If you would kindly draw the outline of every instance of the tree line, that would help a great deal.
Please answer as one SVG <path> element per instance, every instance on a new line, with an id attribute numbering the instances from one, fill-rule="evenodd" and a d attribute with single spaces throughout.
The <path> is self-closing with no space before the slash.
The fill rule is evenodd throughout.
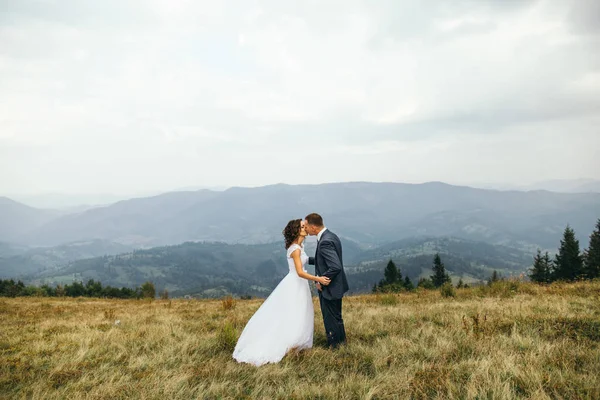
<path id="1" fill-rule="evenodd" d="M 146 282 L 139 287 L 133 288 L 123 287 L 119 288 L 108 286 L 102 286 L 101 282 L 90 279 L 85 285 L 81 282 L 76 281 L 71 284 L 59 285 L 52 287 L 46 284 L 40 286 L 26 285 L 21 281 L 11 280 L 0 280 L 0 297 L 16 297 L 31 296 L 54 297 L 95 297 L 129 299 L 152 298 L 156 298 L 156 289 L 152 282 Z M 161 298 L 168 298 L 168 294 L 166 290 L 161 293 Z"/>
<path id="2" fill-rule="evenodd" d="M 395 263 L 390 259 L 384 271 L 384 278 L 378 283 L 374 285 L 372 290 L 374 293 L 381 292 L 390 292 L 411 291 L 415 289 L 415 286 L 407 275 L 403 280 L 401 271 L 397 267 Z M 435 289 L 451 283 L 451 278 L 447 272 L 439 254 L 437 252 L 434 257 L 432 266 L 433 274 L 428 278 L 420 278 L 416 287 L 421 287 L 425 289 Z M 469 285 L 464 284 L 461 277 L 457 285 L 458 288 L 467 287 Z"/>
<path id="3" fill-rule="evenodd" d="M 584 280 L 600 278 L 600 219 L 598 219 L 595 229 L 590 236 L 589 245 L 587 249 L 581 252 L 579 242 L 576 238 L 574 230 L 569 225 L 565 228 L 558 252 L 552 260 L 548 252 L 543 253 L 538 249 L 531 268 L 528 275 L 533 282 L 542 283 L 550 283 L 556 281 L 569 281 Z"/>
<path id="4" fill-rule="evenodd" d="M 537 254 L 534 258 L 533 267 L 529 270 L 528 275 L 531 281 L 539 283 L 550 283 L 556 281 L 573 281 L 600 278 L 600 219 L 598 219 L 595 229 L 591 234 L 588 248 L 581 253 L 579 242 L 576 238 L 573 230 L 569 225 L 565 228 L 558 252 L 552 260 L 548 252 L 543 253 L 538 249 Z M 409 291 L 416 289 L 407 275 L 403 280 L 402 274 L 393 261 L 390 259 L 384 271 L 384 278 L 372 288 L 373 293 Z M 434 289 L 442 287 L 451 286 L 451 281 L 439 254 L 435 254 L 432 268 L 433 274 L 428 278 L 420 278 L 416 286 L 426 289 Z M 502 279 L 496 270 L 486 282 L 490 285 Z M 457 283 L 456 288 L 465 288 L 470 287 L 461 280 Z"/>
<path id="5" fill-rule="evenodd" d="M 528 274 L 531 281 L 539 283 L 549 283 L 560 280 L 565 281 L 571 281 L 600 278 L 600 219 L 598 219 L 595 229 L 591 234 L 588 248 L 582 252 L 573 230 L 569 225 L 565 228 L 558 252 L 552 260 L 548 252 L 543 253 L 538 249 L 533 265 Z M 0 280 L 0 297 L 35 296 L 62 297 L 97 297 L 131 299 L 150 298 L 156 298 L 156 290 L 154 284 L 149 281 L 136 288 L 102 286 L 101 282 L 91 279 L 85 284 L 77 281 L 69 284 L 52 287 L 46 284 L 39 286 L 25 285 L 22 281 L 6 280 Z M 391 292 L 410 291 L 414 290 L 415 286 L 408 276 L 404 277 L 394 262 L 390 259 L 384 271 L 384 278 L 372 288 L 372 292 Z M 433 273 L 429 278 L 420 278 L 416 286 L 426 289 L 434 289 L 442 287 L 451 286 L 451 281 L 439 254 L 435 254 L 432 267 Z M 495 270 L 487 283 L 490 284 L 501 279 Z M 457 284 L 456 288 L 468 288 L 461 278 Z M 159 296 L 164 299 L 170 296 L 165 289 Z"/>

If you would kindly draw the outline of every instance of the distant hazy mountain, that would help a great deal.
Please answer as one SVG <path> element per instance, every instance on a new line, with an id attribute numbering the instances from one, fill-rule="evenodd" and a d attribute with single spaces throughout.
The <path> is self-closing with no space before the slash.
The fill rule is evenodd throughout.
<path id="1" fill-rule="evenodd" d="M 579 179 L 577 180 L 551 180 L 538 183 L 531 186 L 531 190 L 545 190 L 557 192 L 572 193 L 600 193 L 600 180 L 584 179 Z"/>
<path id="2" fill-rule="evenodd" d="M 52 193 L 41 193 L 39 194 L 32 194 L 14 195 L 10 197 L 15 200 L 32 207 L 47 209 L 70 210 L 76 212 L 95 207 L 105 205 L 109 205 L 119 201 L 126 200 L 132 197 L 131 195 L 105 194 L 100 193 L 94 194 L 74 194 Z M 149 196 L 157 193 L 145 193 L 134 197 Z"/>
<path id="3" fill-rule="evenodd" d="M 231 188 L 222 192 L 204 190 L 193 192 L 175 192 L 152 197 L 127 200 L 112 205 L 58 218 L 28 233 L 10 239 L 14 242 L 39 245 L 52 245 L 79 240 L 100 239 L 138 246 L 174 244 L 186 241 L 221 241 L 231 243 L 267 243 L 281 240 L 281 231 L 289 219 L 304 217 L 307 213 L 315 211 L 323 214 L 327 225 L 344 237 L 363 244 L 381 244 L 391 240 L 419 236 L 453 236 L 499 244 L 518 242 L 538 244 L 544 247 L 556 247 L 566 224 L 570 224 L 584 243 L 600 214 L 600 194 L 566 194 L 541 191 L 528 192 L 487 190 L 453 186 L 441 183 L 413 184 L 379 183 L 338 183 L 318 185 L 277 185 L 255 188 Z"/>
<path id="4" fill-rule="evenodd" d="M 72 262 L 61 268 L 48 269 L 30 275 L 27 280 L 39 283 L 71 283 L 74 279 L 85 282 L 90 279 L 99 280 L 105 285 L 135 287 L 148 280 L 153 281 L 159 290 L 166 289 L 174 296 L 190 294 L 206 297 L 218 297 L 226 294 L 266 296 L 288 271 L 283 244 L 279 242 L 270 244 L 254 245 L 215 243 L 192 243 L 141 250 L 115 256 L 100 257 Z M 531 265 L 532 254 L 517 249 L 454 238 L 417 238 L 391 243 L 375 249 L 362 250 L 352 242 L 343 241 L 344 261 L 353 294 L 368 291 L 383 277 L 383 271 L 388 260 L 394 259 L 404 276 L 408 276 L 416 283 L 419 277 L 429 275 L 434 253 L 439 252 L 446 267 L 456 281 L 460 277 L 469 282 L 487 279 L 494 269 L 506 275 L 511 272 L 517 274 Z M 307 254 L 314 254 L 314 242 L 307 246 Z"/>
<path id="5" fill-rule="evenodd" d="M 185 187 L 181 187 L 174 190 L 172 191 L 193 191 L 204 190 L 219 191 L 223 191 L 229 188 L 230 187 L 224 186 L 187 186 Z"/>
<path id="6" fill-rule="evenodd" d="M 206 189 L 214 191 L 222 191 L 228 188 L 223 186 L 213 186 L 209 187 L 203 186 L 190 186 L 167 191 L 150 191 L 131 194 L 91 193 L 86 194 L 68 193 L 50 193 L 28 194 L 16 194 L 7 196 L 14 200 L 32 207 L 46 209 L 54 209 L 63 211 L 78 212 L 97 207 L 110 205 L 120 201 L 136 198 L 156 196 L 163 193 L 189 191 L 196 191 Z"/>
<path id="7" fill-rule="evenodd" d="M 130 246 L 99 240 L 91 240 L 93 241 L 75 242 L 54 247 L 44 248 L 20 249 L 15 253 L 15 246 L 10 247 L 13 251 L 11 255 L 8 251 L 2 254 L 3 245 L 5 244 L 0 243 L 0 278 L 19 277 L 43 272 L 54 268 L 63 267 L 70 262 L 100 256 L 117 254 L 133 250 Z"/>
<path id="8" fill-rule="evenodd" d="M 25 234 L 41 226 L 59 216 L 60 212 L 53 210 L 45 210 L 33 208 L 4 197 L 0 197 L 0 241 L 11 242 Z"/>
<path id="9" fill-rule="evenodd" d="M 560 193 L 600 193 L 600 180 L 588 179 L 575 179 L 571 180 L 551 180 L 539 182 L 528 185 L 522 185 L 491 183 L 486 183 L 474 184 L 470 186 L 487 189 L 500 190 L 508 191 L 507 190 L 527 191 L 538 190 L 543 190 Z"/>
<path id="10" fill-rule="evenodd" d="M 29 248 L 28 246 L 18 245 L 10 243 L 4 242 L 0 242 L 0 259 L 14 256 L 25 253 Z"/>

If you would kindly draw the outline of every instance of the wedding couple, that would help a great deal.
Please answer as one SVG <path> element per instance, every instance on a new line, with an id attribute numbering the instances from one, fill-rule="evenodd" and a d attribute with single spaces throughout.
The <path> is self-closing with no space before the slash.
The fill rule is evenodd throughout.
<path id="1" fill-rule="evenodd" d="M 289 269 L 288 275 L 282 280 L 248 322 L 239 339 L 233 353 L 233 358 L 239 362 L 249 363 L 258 366 L 268 363 L 275 363 L 280 361 L 291 348 L 306 349 L 313 347 L 314 312 L 311 292 L 308 283 L 309 279 L 316 282 L 328 345 L 334 348 L 345 342 L 346 338 L 342 315 L 342 296 L 349 288 L 343 267 L 341 242 L 337 235 L 326 228 L 320 215 L 312 212 L 303 220 L 298 219 L 289 221 L 283 232 Z M 317 248 L 314 257 L 307 257 L 302 243 L 307 235 L 317 236 Z M 307 273 L 305 266 L 307 262 L 315 267 L 316 276 Z"/>

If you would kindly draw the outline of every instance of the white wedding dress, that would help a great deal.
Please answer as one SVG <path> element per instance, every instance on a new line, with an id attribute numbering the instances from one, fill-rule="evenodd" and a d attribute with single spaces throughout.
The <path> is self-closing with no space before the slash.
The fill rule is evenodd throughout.
<path id="1" fill-rule="evenodd" d="M 239 362 L 249 363 L 258 366 L 268 363 L 278 363 L 291 348 L 302 349 L 312 348 L 313 341 L 314 313 L 312 298 L 308 280 L 299 277 L 294 266 L 294 261 L 290 256 L 293 251 L 300 249 L 303 268 L 305 270 L 308 257 L 301 246 L 294 244 L 287 250 L 287 256 L 289 272 L 282 280 L 247 323 L 237 343 L 232 357 Z"/>

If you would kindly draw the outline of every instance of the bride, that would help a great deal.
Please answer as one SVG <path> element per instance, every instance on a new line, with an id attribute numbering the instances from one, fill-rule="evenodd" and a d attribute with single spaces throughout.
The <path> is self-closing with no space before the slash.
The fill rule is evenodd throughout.
<path id="1" fill-rule="evenodd" d="M 316 281 L 322 285 L 328 285 L 331 281 L 326 277 L 318 277 L 307 273 L 305 267 L 308 257 L 304 251 L 303 242 L 307 234 L 305 227 L 305 221 L 298 219 L 289 222 L 283 231 L 287 253 L 289 272 L 277 286 L 248 322 L 239 338 L 232 357 L 239 362 L 249 363 L 258 366 L 268 363 L 275 363 L 280 361 L 291 348 L 303 349 L 311 348 L 313 341 L 314 315 L 312 298 L 309 286 L 308 280 Z"/>

